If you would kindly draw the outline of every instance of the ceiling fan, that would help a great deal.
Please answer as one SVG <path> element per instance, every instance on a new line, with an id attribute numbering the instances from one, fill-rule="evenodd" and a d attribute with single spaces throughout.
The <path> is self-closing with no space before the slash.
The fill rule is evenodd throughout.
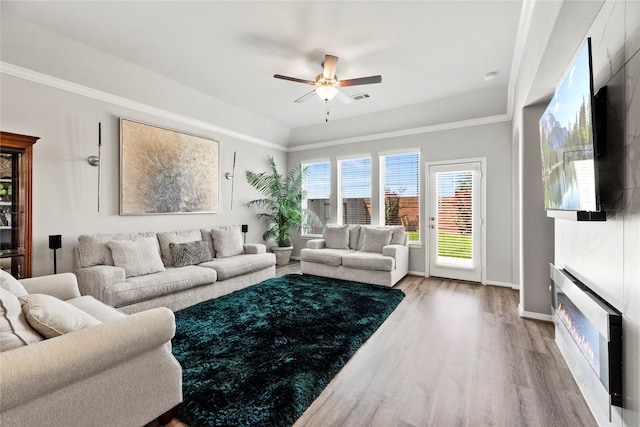
<path id="1" fill-rule="evenodd" d="M 343 102 L 349 104 L 354 100 L 337 88 L 342 87 L 379 83 L 382 81 L 381 75 L 343 80 L 339 80 L 335 74 L 337 63 L 339 58 L 332 55 L 326 55 L 323 64 L 323 73 L 318 75 L 314 81 L 281 75 L 275 73 L 274 78 L 307 84 L 316 86 L 316 88 L 310 92 L 295 100 L 294 102 L 299 103 L 303 102 L 310 98 L 315 93 L 323 100 L 327 102 L 336 97 Z"/>

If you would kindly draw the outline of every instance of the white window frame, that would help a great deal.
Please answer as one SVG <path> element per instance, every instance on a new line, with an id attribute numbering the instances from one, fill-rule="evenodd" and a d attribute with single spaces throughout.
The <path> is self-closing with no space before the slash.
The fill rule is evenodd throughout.
<path id="1" fill-rule="evenodd" d="M 422 205 L 423 199 L 421 195 L 422 191 L 422 187 L 421 182 L 422 178 L 421 161 L 422 154 L 420 148 L 410 148 L 406 149 L 379 152 L 379 206 L 379 216 L 381 225 L 385 225 L 386 221 L 385 212 L 385 171 L 386 163 L 383 159 L 383 157 L 388 156 L 418 153 L 418 198 L 419 220 L 419 228 L 420 240 L 408 241 L 409 244 L 413 246 L 421 246 L 423 241 L 423 236 L 424 234 L 422 230 L 423 214 L 424 210 Z"/>
<path id="2" fill-rule="evenodd" d="M 373 157 L 371 153 L 365 153 L 367 154 L 350 155 L 336 158 L 336 191 L 337 199 L 336 197 L 337 213 L 337 223 L 343 225 L 343 218 L 344 216 L 342 198 L 342 162 L 345 161 L 359 159 L 364 159 L 368 158 L 370 161 L 370 180 L 371 192 L 369 196 L 371 202 L 373 205 Z"/>
<path id="3" fill-rule="evenodd" d="M 300 161 L 300 166 L 304 167 L 311 164 L 325 163 L 329 163 L 329 199 L 331 200 L 332 177 L 332 173 L 333 169 L 331 159 L 329 158 L 322 158 L 320 159 L 306 160 Z M 316 234 L 306 233 L 304 226 L 301 233 L 301 237 L 311 237 L 316 238 L 321 236 L 323 234 Z M 305 189 L 305 196 L 302 202 L 302 208 L 307 209 L 308 205 L 307 203 L 306 188 Z M 305 184 L 306 186 L 306 179 Z"/>

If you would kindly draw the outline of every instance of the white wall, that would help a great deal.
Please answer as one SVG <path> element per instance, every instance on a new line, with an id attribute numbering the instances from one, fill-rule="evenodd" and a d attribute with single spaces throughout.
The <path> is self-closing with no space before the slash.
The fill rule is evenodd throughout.
<path id="1" fill-rule="evenodd" d="M 611 211 L 605 223 L 582 223 L 555 219 L 555 235 L 552 242 L 555 252 L 554 262 L 561 267 L 566 267 L 623 313 L 624 353 L 624 408 L 614 408 L 612 422 L 594 404 L 590 404 L 600 425 L 640 426 L 640 363 L 640 172 L 640 18 L 640 2 L 628 0 L 624 1 L 607 1 L 585 28 L 580 39 L 563 36 L 562 25 L 557 25 L 553 33 L 541 31 L 537 38 L 533 37 L 524 60 L 544 68 L 542 45 L 547 52 L 560 45 L 568 64 L 586 36 L 591 37 L 593 46 L 594 84 L 596 91 L 605 84 L 613 90 L 612 96 L 620 98 L 621 115 L 627 127 L 619 133 L 620 144 L 624 146 L 624 160 L 614 166 L 613 174 L 620 172 L 623 176 L 624 207 L 619 211 Z M 514 135 L 520 135 L 524 166 L 521 171 L 523 200 L 537 196 L 537 185 L 527 173 L 527 165 L 533 161 L 539 161 L 539 151 L 526 149 L 536 139 L 534 134 L 527 135 L 526 127 L 534 124 L 534 117 L 542 110 L 539 105 L 524 107 L 528 100 L 539 100 L 540 88 L 535 86 L 531 72 L 525 69 L 518 79 L 519 91 L 514 112 Z M 539 311 L 533 306 L 548 298 L 548 287 L 531 281 L 536 275 L 542 280 L 540 273 L 528 272 L 526 263 L 531 261 L 531 254 L 524 253 L 522 296 L 525 309 Z M 527 210 L 523 204 L 522 213 L 522 246 L 526 248 L 533 242 L 540 246 L 549 242 L 536 242 L 535 235 L 547 227 L 539 223 L 528 231 Z M 557 10 L 556 23 L 572 22 L 572 8 L 582 8 L 583 3 L 564 2 Z M 548 314 L 548 307 L 543 307 L 538 313 Z M 564 69 L 556 73 L 559 81 Z M 550 7 L 543 2 L 541 11 Z M 612 122 L 607 125 L 618 125 Z"/>
<path id="2" fill-rule="evenodd" d="M 256 212 L 245 207 L 244 203 L 259 196 L 246 182 L 244 170 L 264 171 L 268 168 L 267 158 L 272 155 L 283 168 L 287 165 L 284 149 L 276 149 L 277 145 L 240 132 L 258 130 L 263 121 L 251 122 L 251 117 L 243 114 L 244 126 L 239 129 L 227 129 L 220 126 L 208 97 L 183 90 L 181 86 L 136 69 L 138 81 L 146 81 L 146 87 L 135 100 L 113 96 L 113 103 L 102 100 L 112 95 L 66 81 L 52 80 L 46 76 L 41 76 L 47 84 L 42 84 L 5 74 L 0 81 L 1 100 L 0 121 L 2 130 L 41 137 L 34 147 L 33 180 L 33 243 L 32 274 L 36 276 L 53 273 L 53 251 L 48 249 L 48 235 L 60 233 L 63 237 L 63 248 L 57 252 L 58 272 L 72 271 L 74 257 L 73 248 L 80 234 L 107 232 L 165 231 L 236 224 L 249 224 L 248 241 L 261 242 L 264 225 L 255 218 Z M 119 216 L 119 120 L 120 116 L 220 141 L 220 190 L 221 214 L 141 216 Z M 88 165 L 86 158 L 97 153 L 97 123 L 102 121 L 102 177 L 101 210 L 97 213 L 97 169 Z M 237 154 L 234 206 L 230 210 L 231 182 L 224 179 L 224 172 L 231 172 L 234 150 Z M 173 93 L 179 102 L 170 105 L 158 102 L 155 93 L 161 93 L 163 99 L 171 101 Z M 232 122 L 236 120 L 227 112 L 224 119 Z M 48 83 L 70 89 L 64 90 L 52 87 Z M 192 112 L 197 106 L 200 110 L 199 117 Z M 32 56 L 37 57 L 37 51 L 31 51 Z"/>
<path id="3" fill-rule="evenodd" d="M 512 178 L 510 121 L 500 121 L 496 123 L 458 128 L 448 130 L 377 139 L 354 143 L 334 145 L 327 141 L 322 148 L 304 150 L 297 146 L 296 151 L 289 153 L 288 160 L 290 166 L 299 162 L 320 159 L 330 159 L 332 166 L 332 180 L 335 181 L 336 158 L 344 156 L 364 154 L 372 156 L 372 176 L 375 181 L 379 175 L 378 155 L 382 152 L 407 149 L 419 149 L 421 153 L 421 192 L 422 202 L 420 226 L 424 236 L 425 227 L 424 178 L 424 162 L 480 157 L 487 157 L 487 278 L 489 283 L 512 285 L 512 235 L 511 188 Z M 417 273 L 425 273 L 425 247 L 410 248 L 410 271 Z M 295 255 L 299 254 L 300 248 L 304 247 L 305 242 L 298 239 L 295 243 Z M 337 203 L 333 200 L 333 218 L 337 217 Z M 336 188 L 334 181 L 331 187 Z"/>

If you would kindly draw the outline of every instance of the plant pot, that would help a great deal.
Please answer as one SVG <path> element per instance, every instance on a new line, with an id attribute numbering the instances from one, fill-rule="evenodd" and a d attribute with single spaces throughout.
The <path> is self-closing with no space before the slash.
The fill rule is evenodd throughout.
<path id="1" fill-rule="evenodd" d="M 293 247 L 294 246 L 285 247 L 281 247 L 273 246 L 270 250 L 275 254 L 276 258 L 276 265 L 285 265 L 289 263 Z"/>

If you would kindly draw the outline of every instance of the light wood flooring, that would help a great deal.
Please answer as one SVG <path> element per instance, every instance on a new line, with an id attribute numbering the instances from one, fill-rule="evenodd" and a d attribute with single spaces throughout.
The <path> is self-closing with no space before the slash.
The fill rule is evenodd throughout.
<path id="1" fill-rule="evenodd" d="M 597 426 L 553 340 L 554 333 L 552 323 L 519 318 L 517 313 L 518 293 L 512 289 L 441 279 L 407 276 L 396 287 L 405 291 L 406 297 L 381 327 L 358 351 L 294 425 L 294 427 L 313 426 L 386 427 L 401 426 Z M 299 263 L 293 262 L 287 266 L 278 268 L 278 275 L 299 272 Z M 175 418 L 169 425 L 173 427 L 186 426 Z"/>

